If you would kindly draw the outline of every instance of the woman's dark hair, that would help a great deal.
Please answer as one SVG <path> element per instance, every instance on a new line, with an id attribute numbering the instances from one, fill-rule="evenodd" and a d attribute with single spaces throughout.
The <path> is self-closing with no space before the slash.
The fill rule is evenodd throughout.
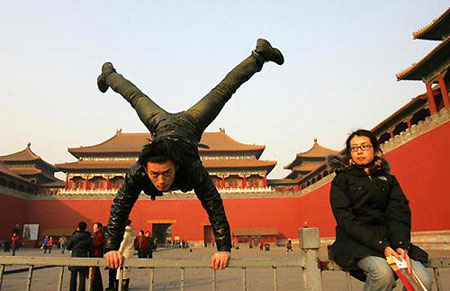
<path id="1" fill-rule="evenodd" d="M 98 222 L 97 222 L 93 224 L 96 224 L 99 230 L 102 230 L 103 228 L 103 227 L 102 223 Z"/>
<path id="2" fill-rule="evenodd" d="M 138 162 L 142 165 L 147 166 L 145 165 L 149 162 L 160 164 L 168 161 L 172 161 L 177 167 L 182 162 L 181 155 L 179 152 L 179 146 L 176 145 L 175 142 L 167 138 L 163 138 L 159 140 L 151 142 L 144 146 L 139 157 Z"/>
<path id="3" fill-rule="evenodd" d="M 350 143 L 354 136 L 364 136 L 369 138 L 373 147 L 374 151 L 374 153 L 376 153 L 381 150 L 380 149 L 378 141 L 376 137 L 371 131 L 363 129 L 360 129 L 355 131 L 350 134 L 346 141 L 346 145 L 345 154 L 348 160 L 349 159 L 351 158 L 351 147 Z"/>

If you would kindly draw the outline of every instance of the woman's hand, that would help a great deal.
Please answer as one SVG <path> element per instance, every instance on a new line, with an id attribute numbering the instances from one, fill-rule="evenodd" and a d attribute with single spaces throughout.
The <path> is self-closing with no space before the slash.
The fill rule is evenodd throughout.
<path id="1" fill-rule="evenodd" d="M 407 253 L 407 251 L 401 248 L 397 248 L 395 252 L 391 247 L 386 247 L 384 251 L 384 253 L 385 257 L 392 256 L 394 256 L 397 260 L 404 261 L 405 261 L 407 265 L 407 269 L 408 273 L 411 273 L 411 268 L 410 259 Z"/>
<path id="2" fill-rule="evenodd" d="M 108 251 L 104 256 L 107 262 L 107 265 L 109 269 L 116 269 L 122 265 L 124 260 L 123 259 L 123 255 L 118 251 Z"/>
<path id="3" fill-rule="evenodd" d="M 406 261 L 407 265 L 408 274 L 409 273 L 411 273 L 411 264 L 409 256 L 406 250 L 405 250 L 401 248 L 397 248 L 396 251 L 400 256 L 402 259 L 402 260 Z"/>
<path id="4" fill-rule="evenodd" d="M 224 251 L 220 251 L 222 252 L 216 252 L 211 258 L 211 267 L 215 270 L 221 270 L 225 269 L 230 258 L 230 252 Z"/>
<path id="5" fill-rule="evenodd" d="M 396 252 L 390 247 L 386 247 L 384 251 L 384 253 L 385 257 L 392 256 L 393 256 L 398 260 L 402 260 L 397 252 Z"/>

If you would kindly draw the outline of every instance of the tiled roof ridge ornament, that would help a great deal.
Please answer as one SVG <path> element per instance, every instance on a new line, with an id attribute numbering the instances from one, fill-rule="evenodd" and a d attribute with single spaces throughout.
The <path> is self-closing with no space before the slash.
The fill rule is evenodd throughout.
<path id="1" fill-rule="evenodd" d="M 122 128 L 120 128 L 116 130 L 116 135 L 118 135 L 122 133 Z"/>
<path id="2" fill-rule="evenodd" d="M 27 148 L 30 149 L 31 147 L 31 142 L 28 142 L 27 144 Z"/>
<path id="3" fill-rule="evenodd" d="M 317 136 L 316 138 L 315 136 L 313 140 L 316 145 L 318 142 Z"/>

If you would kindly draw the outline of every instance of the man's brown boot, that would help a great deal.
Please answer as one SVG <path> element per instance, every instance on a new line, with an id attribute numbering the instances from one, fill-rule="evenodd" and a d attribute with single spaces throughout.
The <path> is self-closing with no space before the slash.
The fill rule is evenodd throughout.
<path id="1" fill-rule="evenodd" d="M 269 42 L 267 40 L 263 39 L 258 39 L 257 41 L 256 48 L 254 52 L 258 55 L 262 57 L 266 62 L 270 61 L 274 62 L 279 65 L 282 65 L 284 62 L 284 58 L 280 50 L 276 48 L 273 48 Z"/>
<path id="2" fill-rule="evenodd" d="M 107 62 L 103 64 L 102 69 L 102 73 L 98 76 L 97 81 L 97 85 L 99 89 L 102 93 L 104 93 L 108 90 L 109 86 L 108 86 L 106 78 L 112 73 L 115 73 L 116 71 L 111 62 Z"/>

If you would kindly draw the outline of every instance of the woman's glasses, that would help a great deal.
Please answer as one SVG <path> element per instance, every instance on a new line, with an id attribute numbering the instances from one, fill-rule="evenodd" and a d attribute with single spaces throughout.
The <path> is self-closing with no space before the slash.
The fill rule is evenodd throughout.
<path id="1" fill-rule="evenodd" d="M 369 144 L 364 144 L 362 145 L 357 146 L 359 145 L 357 145 L 351 146 L 350 150 L 352 151 L 350 152 L 357 152 L 360 148 L 363 151 L 367 151 L 371 149 L 373 146 Z"/>

